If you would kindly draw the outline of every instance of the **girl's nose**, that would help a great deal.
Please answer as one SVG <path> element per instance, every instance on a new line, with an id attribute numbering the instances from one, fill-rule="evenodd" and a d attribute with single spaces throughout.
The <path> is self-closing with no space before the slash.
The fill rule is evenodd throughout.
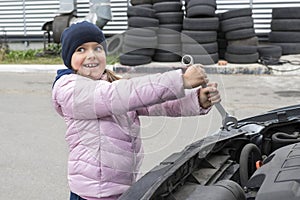
<path id="1" fill-rule="evenodd" d="M 87 58 L 90 59 L 94 59 L 95 57 L 95 52 L 92 50 L 91 49 L 88 53 Z"/>

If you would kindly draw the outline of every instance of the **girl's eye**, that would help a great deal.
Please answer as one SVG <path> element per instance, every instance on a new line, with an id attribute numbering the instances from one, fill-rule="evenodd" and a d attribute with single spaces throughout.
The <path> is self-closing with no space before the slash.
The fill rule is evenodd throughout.
<path id="1" fill-rule="evenodd" d="M 80 47 L 75 51 L 80 52 L 84 52 L 86 50 L 82 47 Z"/>
<path id="2" fill-rule="evenodd" d="M 103 47 L 101 46 L 97 46 L 95 49 L 96 51 L 101 52 L 103 49 Z"/>

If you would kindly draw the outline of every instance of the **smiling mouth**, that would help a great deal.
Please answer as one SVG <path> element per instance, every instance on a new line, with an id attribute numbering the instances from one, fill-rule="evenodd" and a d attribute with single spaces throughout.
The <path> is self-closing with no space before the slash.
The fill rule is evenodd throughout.
<path id="1" fill-rule="evenodd" d="M 87 68 L 94 68 L 100 65 L 96 63 L 92 63 L 90 64 L 84 64 L 83 66 Z"/>

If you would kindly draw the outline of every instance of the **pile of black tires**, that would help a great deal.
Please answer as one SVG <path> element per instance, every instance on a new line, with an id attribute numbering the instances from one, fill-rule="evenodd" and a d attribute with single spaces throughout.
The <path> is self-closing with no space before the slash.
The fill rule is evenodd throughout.
<path id="1" fill-rule="evenodd" d="M 181 44 L 180 33 L 181 33 L 184 14 L 182 7 L 183 6 L 180 0 L 153 0 L 153 8 L 156 14 L 155 14 L 159 21 L 159 28 L 157 32 L 158 42 L 154 57 L 153 58 L 154 61 L 163 62 L 175 62 L 181 60 Z"/>
<path id="2" fill-rule="evenodd" d="M 224 56 L 225 60 L 231 63 L 254 63 L 258 61 L 259 55 L 257 49 L 258 43 L 258 39 L 255 33 L 253 20 L 252 15 L 252 8 L 245 8 L 243 9 L 239 9 L 228 11 L 219 15 L 220 21 L 220 30 L 224 33 L 227 44 L 226 50 Z"/>
<path id="3" fill-rule="evenodd" d="M 193 58 L 195 63 L 200 63 L 204 65 L 208 65 L 212 64 L 217 63 L 219 58 L 218 51 L 217 37 L 217 33 L 219 26 L 219 18 L 215 15 L 216 5 L 216 0 L 187 0 L 185 6 L 186 16 L 183 21 L 183 28 L 181 37 L 182 47 L 182 53 L 191 55 Z"/>
<path id="4" fill-rule="evenodd" d="M 143 2 L 135 0 L 131 1 L 132 6 L 129 6 L 127 11 L 128 21 L 128 30 L 124 34 L 124 38 L 123 42 L 122 53 L 119 58 L 121 64 L 132 66 L 145 64 L 151 62 L 154 55 L 157 44 L 157 36 L 156 32 L 158 28 L 159 22 L 155 15 L 155 12 L 152 7 L 151 0 L 147 1 L 143 0 Z"/>
<path id="5" fill-rule="evenodd" d="M 296 54 L 300 53 L 300 9 L 299 7 L 295 7 L 293 8 L 273 8 L 272 12 L 271 31 L 269 35 L 269 41 L 274 45 L 280 46 L 282 49 L 282 55 L 292 54 Z"/>
<path id="6" fill-rule="evenodd" d="M 183 55 L 187 54 L 191 55 L 196 63 L 200 63 L 204 65 L 208 65 L 217 63 L 219 59 L 224 59 L 231 63 L 257 63 L 262 59 L 273 60 L 271 59 L 279 60 L 282 55 L 300 53 L 300 8 L 274 8 L 272 14 L 271 31 L 269 37 L 269 44 L 260 46 L 258 38 L 255 33 L 254 22 L 251 8 L 245 8 L 232 10 L 222 13 L 216 14 L 216 0 L 186 0 L 183 8 L 182 0 L 131 0 L 127 11 L 128 21 L 128 29 L 123 35 L 123 44 L 120 59 L 120 64 L 132 66 L 147 64 L 153 61 L 164 62 L 175 62 L 180 61 Z"/>

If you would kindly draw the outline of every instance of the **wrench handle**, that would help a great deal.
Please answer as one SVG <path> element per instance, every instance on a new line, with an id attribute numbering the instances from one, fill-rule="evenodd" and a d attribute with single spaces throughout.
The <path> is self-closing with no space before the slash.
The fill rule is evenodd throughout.
<path id="1" fill-rule="evenodd" d="M 220 102 L 219 102 L 215 104 L 214 105 L 220 114 L 222 118 L 223 121 L 228 115 L 228 114 Z"/>

